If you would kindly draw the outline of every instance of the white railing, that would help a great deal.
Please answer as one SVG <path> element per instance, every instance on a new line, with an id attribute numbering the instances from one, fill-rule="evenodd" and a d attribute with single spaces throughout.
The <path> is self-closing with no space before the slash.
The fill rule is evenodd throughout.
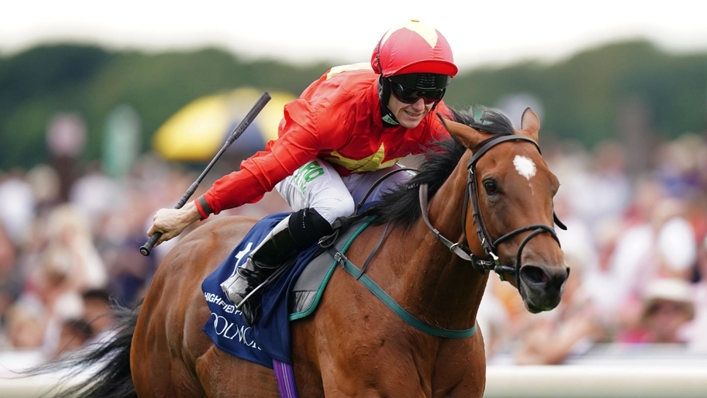
<path id="1" fill-rule="evenodd" d="M 485 398 L 675 398 L 707 398 L 707 355 L 692 355 L 682 350 L 656 348 L 629 350 L 606 345 L 578 358 L 570 358 L 567 365 L 547 366 L 509 366 L 508 358 L 493 362 L 488 366 Z M 59 375 L 46 375 L 29 378 L 9 379 L 10 374 L 0 372 L 0 397 L 25 398 L 39 397 L 57 383 Z M 19 356 L 0 360 L 2 368 L 20 368 L 26 365 Z"/>
<path id="2" fill-rule="evenodd" d="M 638 398 L 707 398 L 707 368 L 671 368 L 653 367 L 645 368 L 574 366 L 489 366 L 487 373 L 487 384 L 485 398 Z M 49 375 L 24 379 L 0 380 L 0 397 L 27 398 L 38 397 L 56 383 L 56 378 Z"/>
<path id="3" fill-rule="evenodd" d="M 668 368 L 662 367 L 628 367 L 624 366 L 600 367 L 585 365 L 569 365 L 567 366 L 490 366 L 487 371 L 487 384 L 485 398 L 637 398 L 707 398 L 707 367 Z"/>

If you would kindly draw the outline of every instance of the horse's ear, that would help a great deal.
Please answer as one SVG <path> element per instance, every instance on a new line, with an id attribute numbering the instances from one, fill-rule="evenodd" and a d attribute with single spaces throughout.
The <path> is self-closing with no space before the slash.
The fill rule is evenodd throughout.
<path id="1" fill-rule="evenodd" d="M 538 116 L 534 113 L 530 107 L 525 109 L 521 118 L 521 129 L 528 134 L 538 143 L 538 135 L 540 126 L 540 122 Z"/>
<path id="2" fill-rule="evenodd" d="M 467 125 L 444 118 L 440 113 L 436 113 L 441 122 L 450 134 L 460 140 L 466 148 L 473 148 L 485 138 L 482 132 L 480 132 Z"/>

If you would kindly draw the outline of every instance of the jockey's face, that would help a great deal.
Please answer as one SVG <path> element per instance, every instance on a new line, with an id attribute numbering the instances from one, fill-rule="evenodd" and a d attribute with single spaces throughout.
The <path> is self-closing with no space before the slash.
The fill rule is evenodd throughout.
<path id="1" fill-rule="evenodd" d="M 429 113 L 432 108 L 433 104 L 425 104 L 424 99 L 420 97 L 416 102 L 409 104 L 404 103 L 397 99 L 395 95 L 390 95 L 388 104 L 388 108 L 398 121 L 402 127 L 409 129 L 416 128 L 427 114 Z"/>

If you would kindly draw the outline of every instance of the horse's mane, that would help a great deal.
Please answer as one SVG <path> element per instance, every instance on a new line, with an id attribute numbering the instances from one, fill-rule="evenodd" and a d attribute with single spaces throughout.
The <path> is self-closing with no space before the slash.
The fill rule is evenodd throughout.
<path id="1" fill-rule="evenodd" d="M 418 172 L 406 185 L 385 193 L 378 204 L 366 212 L 377 217 L 374 223 L 380 225 L 390 222 L 408 228 L 421 216 L 421 210 L 419 200 L 419 193 L 417 187 L 422 184 L 428 185 L 428 193 L 430 198 L 434 195 L 451 174 L 467 149 L 456 138 L 450 138 L 438 142 L 425 153 L 425 160 L 419 168 Z M 509 135 L 514 134 L 513 126 L 509 119 L 500 112 L 481 107 L 475 107 L 463 111 L 450 108 L 453 120 L 481 131 L 496 135 Z"/>

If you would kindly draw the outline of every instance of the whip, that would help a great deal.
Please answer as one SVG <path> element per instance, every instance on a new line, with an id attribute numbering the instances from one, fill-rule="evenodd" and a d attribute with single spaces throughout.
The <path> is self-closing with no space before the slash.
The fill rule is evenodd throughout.
<path id="1" fill-rule="evenodd" d="M 255 104 L 242 120 L 231 133 L 224 144 L 197 179 L 192 184 L 184 195 L 174 208 L 179 210 L 190 198 L 206 175 L 230 145 L 238 138 L 239 138 L 250 124 L 257 116 L 271 98 L 267 90 L 261 96 Z M 162 234 L 161 232 L 155 232 L 140 249 L 140 253 L 145 256 L 149 256 L 151 250 Z"/>

